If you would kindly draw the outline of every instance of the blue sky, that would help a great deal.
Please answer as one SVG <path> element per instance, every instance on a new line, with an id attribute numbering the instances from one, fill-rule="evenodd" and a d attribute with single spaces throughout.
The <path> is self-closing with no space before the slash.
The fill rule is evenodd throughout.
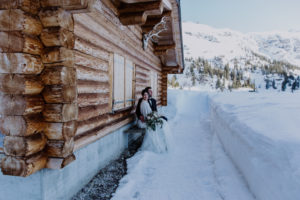
<path id="1" fill-rule="evenodd" d="M 257 32 L 277 30 L 292 30 L 290 29 L 300 30 L 300 0 L 181 0 L 182 16 L 183 21 L 191 21 L 209 25 L 218 28 L 228 28 L 239 31 L 246 32 Z"/>

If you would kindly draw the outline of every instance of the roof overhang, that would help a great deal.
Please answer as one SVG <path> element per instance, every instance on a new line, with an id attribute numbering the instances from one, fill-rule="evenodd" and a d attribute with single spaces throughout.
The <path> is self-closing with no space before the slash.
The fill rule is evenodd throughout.
<path id="1" fill-rule="evenodd" d="M 182 39 L 181 19 L 180 4 L 180 0 L 111 0 L 118 8 L 118 13 L 120 20 L 123 25 L 138 25 L 141 27 L 143 34 L 149 33 L 155 26 L 157 24 L 161 22 L 162 18 L 165 18 L 166 24 L 167 29 L 159 33 L 159 37 L 157 37 L 155 41 L 152 41 L 154 54 L 160 57 L 163 67 L 163 72 L 165 67 L 168 71 L 181 73 L 184 68 L 183 48 Z"/>

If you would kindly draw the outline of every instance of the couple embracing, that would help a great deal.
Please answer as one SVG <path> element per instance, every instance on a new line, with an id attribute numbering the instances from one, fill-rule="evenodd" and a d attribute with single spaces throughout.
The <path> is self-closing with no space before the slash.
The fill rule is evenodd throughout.
<path id="1" fill-rule="evenodd" d="M 145 122 L 147 117 L 150 113 L 157 112 L 157 106 L 156 101 L 152 96 L 152 91 L 151 87 L 146 87 L 142 92 L 142 98 L 139 99 L 136 110 L 136 113 L 138 120 L 137 124 L 139 128 L 146 128 L 146 124 Z M 157 118 L 160 118 L 166 121 L 168 121 L 168 119 L 164 116 L 160 116 Z"/>
<path id="2" fill-rule="evenodd" d="M 147 116 L 153 112 L 157 112 L 157 108 L 156 101 L 152 96 L 152 91 L 151 87 L 146 87 L 142 92 L 142 98 L 139 99 L 136 110 L 136 113 L 138 120 L 137 124 L 139 128 L 147 128 L 147 126 L 145 122 L 147 118 Z M 164 129 L 167 127 L 165 125 L 164 128 L 159 128 L 154 130 L 150 129 L 147 129 L 141 149 L 155 152 L 159 153 L 166 152 L 168 148 L 167 149 L 167 145 L 165 133 Z M 167 121 L 167 118 L 163 116 L 159 116 L 159 118 L 161 118 Z"/>
<path id="3" fill-rule="evenodd" d="M 150 87 L 146 87 L 142 92 L 142 98 L 139 99 L 136 110 L 136 113 L 138 120 L 137 124 L 139 128 L 146 128 L 145 120 L 148 114 L 152 113 L 153 112 L 157 112 L 157 108 L 156 101 L 152 96 L 152 88 Z"/>

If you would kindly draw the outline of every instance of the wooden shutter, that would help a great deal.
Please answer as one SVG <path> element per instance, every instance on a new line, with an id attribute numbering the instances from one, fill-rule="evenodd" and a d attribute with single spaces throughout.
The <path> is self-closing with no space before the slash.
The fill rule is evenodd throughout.
<path id="1" fill-rule="evenodd" d="M 113 110 L 118 110 L 124 108 L 124 106 L 125 98 L 124 100 L 125 95 L 124 86 L 125 82 L 125 78 L 124 74 L 125 72 L 125 68 L 124 64 L 125 64 L 125 58 L 117 54 L 114 54 L 114 60 L 113 79 Z"/>
<path id="2" fill-rule="evenodd" d="M 133 105 L 133 100 L 134 102 L 133 95 L 133 81 L 134 65 L 132 61 L 128 60 L 126 60 L 125 73 L 125 107 L 129 107 Z"/>

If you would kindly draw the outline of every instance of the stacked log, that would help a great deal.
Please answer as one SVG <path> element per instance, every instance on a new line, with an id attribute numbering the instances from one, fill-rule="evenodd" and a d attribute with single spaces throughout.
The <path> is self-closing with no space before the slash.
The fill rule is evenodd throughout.
<path id="1" fill-rule="evenodd" d="M 63 7 L 68 5 L 59 5 L 62 3 L 76 3 L 76 1 L 50 1 L 42 0 L 41 4 L 44 8 L 39 14 L 41 20 L 44 27 L 40 37 L 45 48 L 42 55 L 42 61 L 45 67 L 45 68 L 41 75 L 41 79 L 45 87 L 42 93 L 45 103 L 45 107 L 42 113 L 45 121 L 45 126 L 44 130 L 47 137 L 46 153 L 48 156 L 47 168 L 59 169 L 64 167 L 76 159 L 73 154 L 74 144 L 74 137 L 77 127 L 78 110 L 77 101 L 77 80 L 76 69 L 74 63 L 74 43 L 73 22 L 72 15 L 61 8 L 46 8 L 56 6 Z"/>
<path id="2" fill-rule="evenodd" d="M 1 106 L 0 111 L 0 130 L 5 135 L 4 142 L 3 151 L 5 155 L 2 159 L 1 164 L 1 169 L 4 175 L 27 176 L 45 167 L 47 158 L 44 153 L 47 139 L 43 131 L 44 125 L 41 113 L 44 108 L 44 101 L 41 95 L 44 85 L 41 79 L 40 74 L 44 68 L 41 57 L 43 46 L 39 38 L 42 30 L 42 24 L 37 15 L 40 5 L 38 0 L 24 0 L 20 1 L 1 1 L 0 6 L 0 100 Z"/>

